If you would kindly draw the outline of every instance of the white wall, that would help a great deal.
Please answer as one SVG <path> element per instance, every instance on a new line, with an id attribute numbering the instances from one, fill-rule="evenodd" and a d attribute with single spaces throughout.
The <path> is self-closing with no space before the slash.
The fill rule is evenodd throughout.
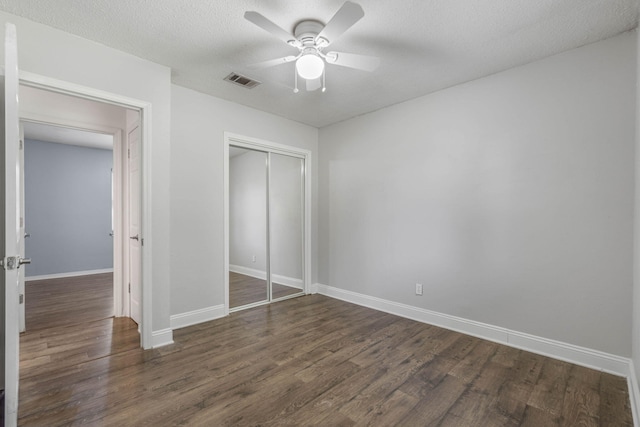
<path id="1" fill-rule="evenodd" d="M 635 88 L 635 32 L 616 37 L 343 122 L 320 130 L 320 261 L 319 280 L 322 284 L 624 356 L 630 356 L 632 278 Z M 424 284 L 424 296 L 414 296 L 414 283 Z"/>
<path id="2" fill-rule="evenodd" d="M 178 314 L 223 304 L 224 300 L 223 253 L 224 224 L 223 219 L 223 147 L 225 131 L 310 150 L 317 164 L 317 129 L 256 110 L 173 85 L 172 96 L 171 136 L 172 140 L 171 223 L 171 248 L 172 270 L 171 313 Z M 312 224 L 317 224 L 317 191 L 314 190 L 314 198 L 312 204 Z M 317 255 L 317 228 L 312 231 L 313 260 Z M 313 186 L 317 189 L 317 166 L 311 165 Z M 312 270 L 312 281 L 316 280 L 317 274 Z"/>
<path id="3" fill-rule="evenodd" d="M 17 30 L 20 69 L 26 71 L 61 80 L 148 102 L 152 104 L 152 126 L 151 181 L 153 202 L 152 211 L 153 240 L 147 247 L 152 253 L 153 321 L 152 330 L 158 331 L 169 327 L 169 284 L 170 276 L 169 239 L 169 212 L 170 162 L 169 158 L 170 132 L 170 72 L 168 68 L 40 24 L 4 13 L 0 13 L 0 23 L 3 29 L 5 22 L 15 23 Z"/>
<path id="4" fill-rule="evenodd" d="M 634 268 L 633 305 L 632 348 L 632 359 L 636 375 L 636 379 L 640 384 L 640 31 L 636 30 L 637 41 L 636 84 L 636 106 L 635 110 L 636 118 L 635 149 L 635 194 L 634 227 L 634 251 L 633 264 Z"/>

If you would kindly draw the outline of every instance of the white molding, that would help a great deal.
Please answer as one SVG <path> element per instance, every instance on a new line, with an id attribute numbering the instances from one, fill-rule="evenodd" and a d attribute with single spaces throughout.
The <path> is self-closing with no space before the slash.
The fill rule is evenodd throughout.
<path id="1" fill-rule="evenodd" d="M 139 108 L 143 108 L 149 104 L 147 102 L 98 89 L 46 76 L 23 70 L 19 70 L 19 74 L 20 84 L 49 91 L 96 101 L 129 108 L 132 107 Z"/>
<path id="2" fill-rule="evenodd" d="M 152 300 L 153 284 L 153 264 L 152 255 L 154 250 L 152 226 L 153 222 L 152 155 L 152 106 L 149 102 L 139 108 L 140 114 L 139 118 L 142 126 L 141 141 L 141 150 L 142 162 L 140 166 L 142 171 L 141 208 L 141 235 L 143 244 L 141 246 L 142 253 L 141 284 L 141 310 L 143 330 L 141 336 L 142 347 L 146 349 L 153 345 L 152 323 L 153 317 Z"/>
<path id="3" fill-rule="evenodd" d="M 263 280 L 266 280 L 266 271 L 251 268 L 233 264 L 229 266 L 229 271 L 232 272 L 256 278 Z M 273 282 L 298 289 L 304 290 L 304 284 L 303 280 L 282 275 L 272 274 L 272 282 Z"/>
<path id="4" fill-rule="evenodd" d="M 99 274 L 110 273 L 114 272 L 113 267 L 108 269 L 102 269 L 83 271 L 68 272 L 64 273 L 59 273 L 43 275 L 31 276 L 25 277 L 25 281 L 33 281 L 53 279 L 62 278 L 74 277 Z"/>
<path id="5" fill-rule="evenodd" d="M 318 284 L 318 293 L 334 298 L 414 320 L 430 324 L 535 353 L 594 369 L 629 378 L 630 359 L 574 345 L 532 335 L 433 311 L 337 288 L 325 285 Z"/>
<path id="6" fill-rule="evenodd" d="M 151 334 L 152 340 L 151 344 L 151 348 L 156 348 L 172 344 L 174 343 L 173 338 L 173 332 L 171 328 L 161 329 L 163 330 L 153 331 Z"/>
<path id="7" fill-rule="evenodd" d="M 128 306 L 126 311 L 123 302 L 123 296 L 128 294 L 128 289 L 124 290 L 126 282 L 128 285 L 128 273 L 125 277 L 123 245 L 125 240 L 122 227 L 124 212 L 124 207 L 122 202 L 123 194 L 122 180 L 124 158 L 123 160 L 122 129 L 118 129 L 113 135 L 113 168 L 112 172 L 113 182 L 112 210 L 113 214 L 113 260 L 114 272 L 113 295 L 114 314 L 119 317 L 128 316 Z"/>
<path id="8" fill-rule="evenodd" d="M 181 328 L 205 322 L 221 318 L 226 316 L 224 303 L 219 305 L 213 306 L 174 315 L 170 316 L 170 322 L 172 330 Z"/>
<path id="9" fill-rule="evenodd" d="M 635 427 L 640 427 L 640 413 L 638 412 L 640 409 L 640 391 L 638 386 L 638 382 L 634 365 L 633 360 L 630 360 L 629 365 L 629 371 L 627 376 L 627 380 L 629 393 L 630 404 Z"/>
<path id="10" fill-rule="evenodd" d="M 229 314 L 230 305 L 229 290 L 229 274 L 230 252 L 229 211 L 229 144 L 228 137 L 225 132 L 224 138 L 223 151 L 223 237 L 223 270 L 224 298 L 225 315 Z"/>
<path id="11" fill-rule="evenodd" d="M 141 232 L 146 244 L 142 251 L 142 321 L 139 326 L 141 331 L 141 345 L 144 349 L 153 348 L 154 338 L 152 327 L 153 300 L 152 293 L 153 289 L 152 280 L 153 267 L 152 255 L 153 251 L 152 214 L 153 201 L 152 196 L 152 137 L 151 133 L 152 123 L 152 103 L 85 86 L 25 71 L 19 71 L 19 82 L 24 85 L 64 94 L 139 110 L 142 123 L 141 148 L 142 158 L 142 188 L 141 207 L 142 211 L 141 226 Z"/>
<path id="12" fill-rule="evenodd" d="M 319 286 L 322 286 L 318 283 L 312 283 L 309 290 L 310 294 L 317 294 L 318 292 Z"/>
<path id="13" fill-rule="evenodd" d="M 514 347 L 586 367 L 610 373 L 616 375 L 628 377 L 630 359 L 604 352 L 575 345 L 532 335 L 516 331 L 505 329 L 508 334 L 508 341 L 504 344 Z"/>

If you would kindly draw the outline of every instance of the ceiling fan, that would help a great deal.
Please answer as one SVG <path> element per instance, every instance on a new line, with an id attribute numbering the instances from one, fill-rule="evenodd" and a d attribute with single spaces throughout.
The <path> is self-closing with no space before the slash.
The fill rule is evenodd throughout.
<path id="1" fill-rule="evenodd" d="M 325 80 L 325 64 L 331 64 L 366 71 L 374 71 L 378 66 L 380 61 L 377 57 L 348 53 L 331 51 L 326 53 L 323 51 L 327 47 L 364 16 L 364 12 L 361 6 L 348 0 L 343 5 L 329 21 L 326 25 L 314 20 L 303 20 L 296 25 L 292 35 L 259 13 L 252 11 L 245 12 L 244 18 L 293 47 L 296 47 L 300 52 L 296 55 L 291 55 L 254 64 L 249 67 L 256 68 L 265 68 L 295 61 L 295 85 L 294 92 L 298 93 L 298 75 L 306 81 L 306 90 L 311 91 L 321 88 L 323 93 L 326 89 Z"/>

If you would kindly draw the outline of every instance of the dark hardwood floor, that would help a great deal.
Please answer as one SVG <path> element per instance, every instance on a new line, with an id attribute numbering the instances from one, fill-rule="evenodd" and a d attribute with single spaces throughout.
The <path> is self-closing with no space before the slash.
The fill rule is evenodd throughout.
<path id="1" fill-rule="evenodd" d="M 379 426 L 632 426 L 626 379 L 314 294 L 233 313 L 228 317 L 174 331 L 175 344 L 148 351 L 139 350 L 135 324 L 127 319 L 98 318 L 80 325 L 55 326 L 27 332 L 21 339 L 22 352 L 19 421 L 22 426 L 90 425 L 95 426 L 300 426 L 307 425 L 340 426 L 370 425 Z M 74 307 L 88 297 L 73 294 L 61 299 L 66 307 Z"/>
<path id="2" fill-rule="evenodd" d="M 25 314 L 26 322 L 26 327 L 28 331 L 87 322 L 113 316 L 113 273 L 108 273 L 77 277 L 50 279 L 26 282 Z"/>
<path id="3" fill-rule="evenodd" d="M 268 299 L 267 292 L 267 282 L 264 280 L 233 272 L 229 272 L 229 293 L 230 307 L 233 308 L 257 302 L 265 301 Z M 302 292 L 300 289 L 273 282 L 272 284 L 273 294 L 273 300 Z"/>

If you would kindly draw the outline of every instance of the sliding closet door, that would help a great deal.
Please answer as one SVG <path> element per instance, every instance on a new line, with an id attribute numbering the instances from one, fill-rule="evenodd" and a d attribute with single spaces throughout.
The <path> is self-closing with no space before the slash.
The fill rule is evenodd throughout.
<path id="1" fill-rule="evenodd" d="M 300 158 L 281 154 L 269 153 L 269 226 L 271 295 L 272 299 L 276 299 L 304 292 L 304 227 L 304 160 Z"/>
<path id="2" fill-rule="evenodd" d="M 269 263 L 268 256 L 267 210 L 268 196 L 268 188 L 267 153 L 238 147 L 230 147 L 229 155 L 229 306 L 232 308 L 269 301 L 269 289 L 267 280 Z"/>

